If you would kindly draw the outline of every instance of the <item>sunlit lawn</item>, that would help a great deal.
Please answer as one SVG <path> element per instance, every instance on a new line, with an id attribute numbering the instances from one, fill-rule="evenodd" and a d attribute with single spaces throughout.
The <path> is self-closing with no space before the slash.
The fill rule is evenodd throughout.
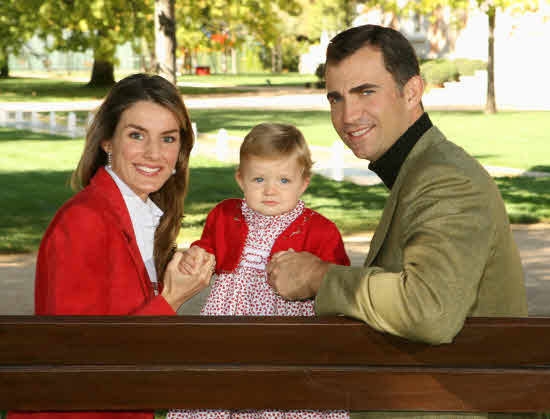
<path id="1" fill-rule="evenodd" d="M 495 115 L 487 115 L 478 111 L 462 112 L 458 111 L 428 112 L 432 120 L 447 136 L 451 140 L 464 148 L 484 164 L 550 172 L 550 144 L 549 140 L 550 126 L 550 112 L 501 112 Z M 199 132 L 215 134 L 219 129 L 224 128 L 232 135 L 243 138 L 252 126 L 264 121 L 291 123 L 297 125 L 302 131 L 310 144 L 330 147 L 339 138 L 331 125 L 329 111 L 249 110 L 213 109 L 190 109 L 191 117 L 197 124 Z"/>
<path id="2" fill-rule="evenodd" d="M 296 86 L 303 87 L 308 83 L 312 84 L 318 81 L 316 75 L 292 73 L 252 73 L 235 75 L 231 74 L 195 75 L 182 75 L 178 77 L 178 82 L 191 83 L 200 83 L 224 86 L 277 86 L 281 87 L 286 86 Z"/>
<path id="3" fill-rule="evenodd" d="M 0 252 L 20 252 L 35 251 L 46 228 L 55 212 L 73 193 L 68 186 L 68 179 L 77 162 L 83 147 L 83 140 L 0 128 L 0 182 L 3 186 L 0 190 L 0 198 L 3 210 L 0 214 Z M 335 222 L 344 234 L 372 231 L 378 222 L 387 194 L 386 188 L 380 185 L 366 187 L 347 182 L 337 182 L 315 175 L 304 197 L 308 206 L 324 214 Z M 186 214 L 180 241 L 189 242 L 199 237 L 207 213 L 217 203 L 225 198 L 242 196 L 233 178 L 235 166 L 200 156 L 193 156 L 191 160 L 191 173 L 190 188 L 186 204 Z M 550 221 L 550 177 L 538 178 L 501 178 L 497 180 L 513 222 Z"/>

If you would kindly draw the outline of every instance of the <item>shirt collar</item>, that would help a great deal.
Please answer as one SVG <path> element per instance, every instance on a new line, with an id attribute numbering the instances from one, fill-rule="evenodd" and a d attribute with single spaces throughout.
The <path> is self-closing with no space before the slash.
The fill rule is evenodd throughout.
<path id="1" fill-rule="evenodd" d="M 144 202 L 124 181 L 123 182 L 109 166 L 105 166 L 106 171 L 108 172 L 115 182 L 121 193 L 125 201 L 130 200 L 135 204 L 133 206 L 138 208 L 142 211 L 144 210 L 152 216 L 154 220 L 158 220 L 163 214 L 163 211 L 148 197 L 146 202 Z M 136 200 L 140 202 L 133 202 Z"/>
<path id="2" fill-rule="evenodd" d="M 415 121 L 395 143 L 377 160 L 370 163 L 368 167 L 379 176 L 387 187 L 391 189 L 397 177 L 401 167 L 406 158 L 416 143 L 429 128 L 433 125 L 427 113 L 423 113 L 423 115 Z"/>

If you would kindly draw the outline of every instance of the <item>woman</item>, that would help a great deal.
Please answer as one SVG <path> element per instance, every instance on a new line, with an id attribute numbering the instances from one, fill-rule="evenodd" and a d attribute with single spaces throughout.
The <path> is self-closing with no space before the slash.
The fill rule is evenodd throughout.
<path id="1" fill-rule="evenodd" d="M 176 269 L 181 254 L 173 255 L 183 213 L 183 203 L 188 181 L 188 159 L 194 141 L 189 116 L 178 92 L 172 84 L 158 76 L 137 74 L 125 78 L 115 85 L 99 109 L 88 131 L 84 152 L 72 178 L 73 187 L 81 190 L 58 211 L 43 238 L 38 255 L 35 294 L 35 310 L 37 315 L 173 315 L 182 304 L 208 284 L 212 260 L 204 259 L 205 269 L 198 275 L 183 275 Z M 153 418 L 153 412 L 54 412 L 46 413 L 10 412 L 9 418 L 34 417 L 107 418 Z"/>

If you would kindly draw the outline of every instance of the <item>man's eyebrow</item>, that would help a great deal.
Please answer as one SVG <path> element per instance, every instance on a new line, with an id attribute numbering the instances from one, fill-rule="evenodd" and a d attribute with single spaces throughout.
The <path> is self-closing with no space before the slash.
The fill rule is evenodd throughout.
<path id="1" fill-rule="evenodd" d="M 349 90 L 350 93 L 357 93 L 361 92 L 366 89 L 368 89 L 377 88 L 381 86 L 375 84 L 369 83 L 365 83 L 358 86 L 354 87 Z"/>
<path id="2" fill-rule="evenodd" d="M 341 94 L 335 91 L 332 91 L 327 93 L 327 99 L 337 99 L 342 97 Z"/>

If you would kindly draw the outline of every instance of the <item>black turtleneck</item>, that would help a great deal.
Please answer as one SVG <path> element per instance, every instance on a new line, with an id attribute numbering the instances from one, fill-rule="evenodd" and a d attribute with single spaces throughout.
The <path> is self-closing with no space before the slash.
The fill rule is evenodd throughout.
<path id="1" fill-rule="evenodd" d="M 424 133 L 433 125 L 427 113 L 423 113 L 392 146 L 377 160 L 369 164 L 368 168 L 377 174 L 388 188 L 392 188 L 401 167 L 406 158 L 414 146 Z"/>

